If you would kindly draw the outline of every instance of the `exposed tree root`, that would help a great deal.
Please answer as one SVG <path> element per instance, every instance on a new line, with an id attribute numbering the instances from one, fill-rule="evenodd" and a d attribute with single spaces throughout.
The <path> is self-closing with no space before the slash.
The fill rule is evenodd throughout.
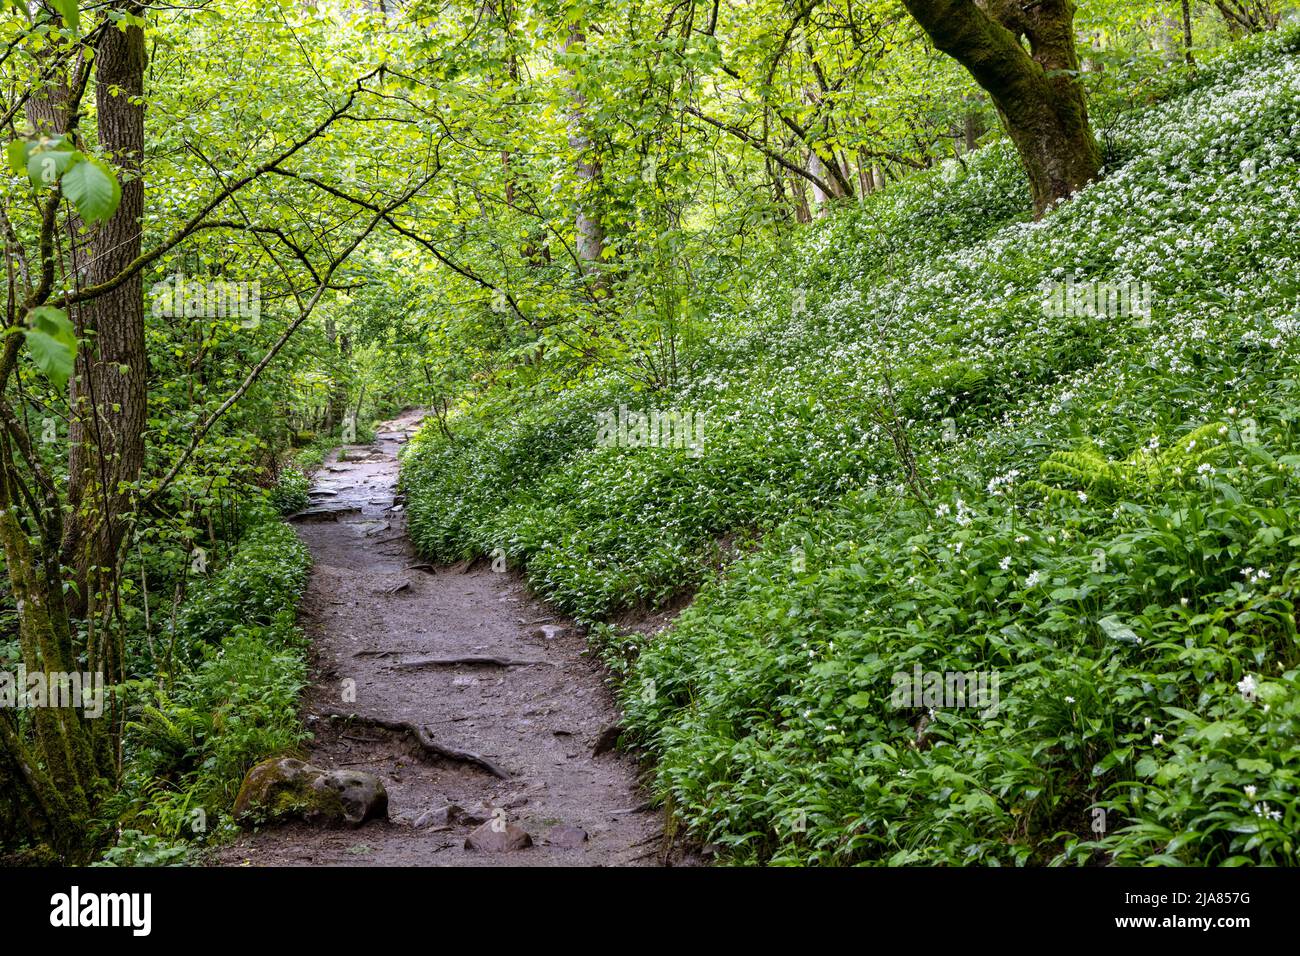
<path id="1" fill-rule="evenodd" d="M 495 656 L 478 656 L 472 655 L 453 657 L 422 657 L 398 662 L 391 666 L 403 669 L 415 669 L 427 667 L 453 666 L 458 665 L 505 667 L 539 665 L 554 666 L 551 662 L 542 660 L 518 659 Z"/>
<path id="2" fill-rule="evenodd" d="M 446 759 L 476 765 L 503 780 L 511 780 L 510 774 L 488 759 L 476 753 L 439 744 L 433 737 L 427 727 L 409 722 L 336 711 L 324 711 L 322 716 L 348 721 L 352 721 L 412 736 L 425 752 Z"/>

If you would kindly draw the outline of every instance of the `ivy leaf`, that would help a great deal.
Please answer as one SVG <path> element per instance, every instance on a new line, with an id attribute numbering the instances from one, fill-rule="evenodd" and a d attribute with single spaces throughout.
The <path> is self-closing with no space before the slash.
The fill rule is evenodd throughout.
<path id="1" fill-rule="evenodd" d="M 121 188 L 115 175 L 106 165 L 97 159 L 83 156 L 63 174 L 62 181 L 63 192 L 73 203 L 82 219 L 88 223 L 94 224 L 107 220 L 117 209 L 121 196 Z"/>

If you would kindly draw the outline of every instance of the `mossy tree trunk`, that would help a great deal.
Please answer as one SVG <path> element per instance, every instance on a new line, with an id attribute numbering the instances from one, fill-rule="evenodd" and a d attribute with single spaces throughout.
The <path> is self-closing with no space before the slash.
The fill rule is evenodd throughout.
<path id="1" fill-rule="evenodd" d="M 28 678 L 42 674 L 46 699 L 0 713 L 0 778 L 30 839 L 46 844 L 63 863 L 84 864 L 94 856 L 101 802 L 117 781 L 121 714 L 110 700 L 92 713 L 63 686 L 62 675 L 97 674 L 92 692 L 120 683 L 124 667 L 120 631 L 87 620 L 85 630 L 74 625 L 73 616 L 84 610 L 84 589 L 65 592 L 65 569 L 60 553 L 88 555 L 80 580 L 101 555 L 116 563 L 110 532 L 120 540 L 120 496 L 95 491 L 133 481 L 143 457 L 143 306 L 138 276 L 97 300 L 69 310 L 83 340 L 77 379 L 70 392 L 74 411 L 68 487 L 77 485 L 88 507 L 72 507 L 34 444 L 25 413 L 20 415 L 3 393 L 16 378 L 22 335 L 8 334 L 0 348 L 0 547 L 18 620 L 18 645 Z M 53 52 L 41 70 L 50 81 L 28 105 L 28 115 L 37 131 L 76 135 L 91 71 L 97 67 L 98 143 L 118 167 L 137 172 L 143 149 L 143 35 L 138 27 L 102 31 L 94 60 L 78 52 Z M 87 233 L 74 213 L 58 225 L 58 194 L 46 198 L 36 243 L 51 278 L 65 236 L 71 258 L 61 264 L 92 285 L 138 254 L 144 183 L 136 176 L 123 183 L 119 209 L 109 221 Z M 11 334 L 32 308 L 44 304 L 52 288 L 49 279 L 28 289 L 24 301 L 12 289 L 7 321 Z M 6 243 L 7 275 L 16 274 L 14 246 Z M 62 551 L 68 539 L 86 545 Z M 111 445 L 100 436 L 111 430 Z"/>
<path id="2" fill-rule="evenodd" d="M 904 6 L 930 37 L 936 48 L 960 62 L 992 99 L 1017 150 L 1029 180 L 1035 216 L 1041 216 L 1053 202 L 1069 196 L 1096 177 L 1101 167 L 1101 152 L 1089 125 L 1085 92 L 1078 79 L 1079 67 L 1073 28 L 1075 6 L 1072 0 L 1043 0 L 1036 2 L 1001 0 L 904 0 Z"/>
<path id="3" fill-rule="evenodd" d="M 19 642 L 23 664 L 29 675 L 41 672 L 52 689 L 52 674 L 67 674 L 96 668 L 94 649 L 89 649 L 84 667 L 65 605 L 58 544 L 63 524 L 55 485 L 40 467 L 30 440 L 7 403 L 0 401 L 0 543 L 19 620 Z M 115 775 L 113 735 L 116 723 L 107 712 L 97 718 L 86 715 L 79 702 L 60 700 L 70 706 L 52 706 L 52 699 L 46 705 L 0 717 L 0 747 L 7 776 L 38 833 L 65 863 L 85 864 L 94 850 L 90 835 L 96 807 Z M 15 348 L 9 345 L 0 363 L 0 379 L 12 373 Z M 34 482 L 25 484 L 15 463 L 16 456 L 33 472 Z M 99 659 L 116 657 L 104 646 L 99 647 Z"/>

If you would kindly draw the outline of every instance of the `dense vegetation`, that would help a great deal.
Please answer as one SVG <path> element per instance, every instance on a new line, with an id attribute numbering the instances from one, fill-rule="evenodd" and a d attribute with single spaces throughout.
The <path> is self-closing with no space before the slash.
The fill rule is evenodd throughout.
<path id="1" fill-rule="evenodd" d="M 1026 222 L 1013 156 L 1002 147 L 912 181 L 812 230 L 769 267 L 749 306 L 693 355 L 702 373 L 674 393 L 634 393 L 619 376 L 604 376 L 523 411 L 505 395 L 479 402 L 450 439 L 428 428 L 406 461 L 416 541 L 445 560 L 504 548 L 544 596 L 589 623 L 702 586 L 702 593 L 667 632 L 645 636 L 597 626 L 604 655 L 620 675 L 631 735 L 654 757 L 659 791 L 695 834 L 738 860 L 785 862 L 1296 862 L 1298 690 L 1294 610 L 1300 519 L 1300 383 L 1294 378 L 1300 88 L 1295 34 L 1231 55 L 1114 127 L 1109 175 L 1041 223 Z M 1002 703 L 996 714 L 936 709 L 916 747 L 919 710 L 890 708 L 891 675 L 920 663 L 925 671 L 999 671 Z M 595 412 L 658 403 L 688 409 L 708 422 L 703 451 L 597 446 Z M 1061 278 L 1150 281 L 1154 299 L 1150 319 L 1046 316 L 1042 282 Z M 921 480 L 906 486 L 889 422 L 905 427 Z M 734 535 L 745 556 L 717 572 Z M 1108 832 L 1092 832 L 1093 807 L 1108 811 Z"/>
<path id="2" fill-rule="evenodd" d="M 0 1 L 0 119 L 7 151 L 0 203 L 6 286 L 0 377 L 0 860 L 180 864 L 230 831 L 229 808 L 246 770 L 266 756 L 302 752 L 307 649 L 294 618 L 311 559 L 282 517 L 307 506 L 310 475 L 335 445 L 372 440 L 375 425 L 406 406 L 430 413 L 402 465 L 414 541 L 436 560 L 497 555 L 585 628 L 619 690 L 627 745 L 645 758 L 673 823 L 729 861 L 775 863 L 1296 863 L 1296 550 L 1299 382 L 1295 374 L 1300 98 L 1295 4 L 1274 0 L 1163 3 L 988 0 L 569 0 L 364 3 Z M 897 674 L 994 675 L 997 705 L 975 709 L 893 699 Z M 19 674 L 102 676 L 105 708 L 12 692 Z M 670 626 L 651 634 L 645 615 L 682 608 Z M 1119 295 L 1081 309 L 1071 288 Z"/>

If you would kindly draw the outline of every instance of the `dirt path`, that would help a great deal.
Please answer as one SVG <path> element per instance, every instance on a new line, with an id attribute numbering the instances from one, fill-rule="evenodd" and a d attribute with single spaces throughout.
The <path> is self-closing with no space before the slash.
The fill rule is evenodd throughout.
<path id="1" fill-rule="evenodd" d="M 308 722 L 316 735 L 308 759 L 319 767 L 367 770 L 380 776 L 389 793 L 390 819 L 353 830 L 317 830 L 296 823 L 243 836 L 218 854 L 218 862 L 229 865 L 651 865 L 661 862 L 663 830 L 660 814 L 647 808 L 633 761 L 617 753 L 592 754 L 598 738 L 617 718 L 600 666 L 584 656 L 585 640 L 529 597 L 518 576 L 485 566 L 411 568 L 420 562 L 404 533 L 405 514 L 394 506 L 398 450 L 418 422 L 418 414 L 408 413 L 382 426 L 375 445 L 347 447 L 344 459 L 331 455 L 314 482 L 312 509 L 296 526 L 316 559 L 301 618 L 315 648 L 314 683 L 307 695 Z M 498 812 L 528 832 L 534 846 L 497 854 L 463 848 L 473 823 L 415 824 L 425 813 L 452 804 L 487 818 Z M 408 736 L 320 717 L 337 710 L 426 725 L 438 743 L 478 753 L 507 771 L 506 781 L 470 764 L 425 756 Z M 508 667 L 464 664 L 403 668 L 398 665 L 417 657 L 495 657 L 542 662 Z M 345 699 L 348 687 L 355 686 L 355 702 Z"/>

